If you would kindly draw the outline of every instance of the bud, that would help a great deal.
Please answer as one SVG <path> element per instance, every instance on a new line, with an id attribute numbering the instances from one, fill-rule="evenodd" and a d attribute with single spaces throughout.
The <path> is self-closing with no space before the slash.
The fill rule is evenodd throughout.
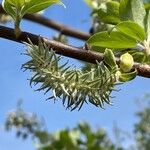
<path id="1" fill-rule="evenodd" d="M 132 69 L 134 62 L 132 55 L 128 54 L 130 53 L 126 53 L 122 55 L 121 54 L 120 61 L 120 69 L 124 72 L 128 72 Z"/>

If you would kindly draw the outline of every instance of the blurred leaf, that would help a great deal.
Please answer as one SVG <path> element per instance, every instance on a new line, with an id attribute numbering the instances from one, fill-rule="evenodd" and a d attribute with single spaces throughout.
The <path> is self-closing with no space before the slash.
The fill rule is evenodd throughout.
<path id="1" fill-rule="evenodd" d="M 140 106 L 140 110 L 137 112 L 136 113 L 137 118 L 138 116 L 138 120 L 134 127 L 134 131 L 137 144 L 138 149 L 149 150 L 150 148 L 150 143 L 149 145 L 150 139 L 150 122 L 149 124 L 150 120 L 150 102 L 149 104 L 150 100 L 149 95 L 150 94 L 146 95 L 140 100 L 141 102 Z"/>
<path id="2" fill-rule="evenodd" d="M 84 0 L 84 1 L 89 7 L 93 9 L 96 8 L 96 1 L 95 4 L 94 4 L 93 0 Z"/>
<path id="3" fill-rule="evenodd" d="M 48 132 L 44 131 L 37 131 L 34 133 L 34 137 L 35 135 L 36 137 L 41 143 L 45 143 L 49 142 L 50 138 Z"/>
<path id="4" fill-rule="evenodd" d="M 91 131 L 90 126 L 86 123 L 83 122 L 79 124 L 78 127 L 78 128 L 81 132 L 83 134 L 87 136 Z"/>
<path id="5" fill-rule="evenodd" d="M 99 16 L 101 21 L 105 23 L 116 24 L 120 22 L 119 13 L 119 4 L 118 2 L 110 1 L 106 3 L 106 8 L 101 8 L 96 12 L 98 12 L 98 16 Z"/>
<path id="6" fill-rule="evenodd" d="M 150 9 L 150 0 L 144 0 L 144 3 L 145 9 L 148 9 L 146 10 Z"/>
<path id="7" fill-rule="evenodd" d="M 144 19 L 146 14 L 143 2 L 142 0 L 121 0 L 120 3 L 120 7 L 119 12 L 120 10 L 120 16 L 121 20 L 126 21 L 130 20 L 135 22 L 139 24 L 142 27 L 144 27 Z"/>

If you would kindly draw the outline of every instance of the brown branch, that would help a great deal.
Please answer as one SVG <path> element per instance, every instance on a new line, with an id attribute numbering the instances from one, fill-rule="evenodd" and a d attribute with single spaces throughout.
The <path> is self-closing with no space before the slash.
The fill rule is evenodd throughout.
<path id="1" fill-rule="evenodd" d="M 37 23 L 38 23 L 45 26 L 56 30 L 60 32 L 65 35 L 76 38 L 82 40 L 87 40 L 90 36 L 90 34 L 85 32 L 80 31 L 67 26 L 59 23 L 55 21 L 52 21 L 52 20 L 45 17 L 41 15 L 37 14 L 28 14 L 24 16 L 24 19 Z M 2 7 L 0 4 L 0 13 L 6 13 Z"/>
<path id="2" fill-rule="evenodd" d="M 49 46 L 54 49 L 57 54 L 60 54 L 68 57 L 73 58 L 84 61 L 92 63 L 96 63 L 96 59 L 98 61 L 102 61 L 103 59 L 103 54 L 90 51 L 91 50 L 84 50 L 80 48 L 75 47 L 68 45 L 52 40 L 46 39 L 48 38 L 41 37 L 42 40 Z M 2 26 L 0 26 L 0 37 L 14 41 L 22 43 L 25 42 L 29 42 L 28 39 L 29 38 L 32 42 L 32 43 L 36 45 L 38 44 L 39 36 L 26 32 L 22 32 L 22 34 L 16 39 L 14 34 L 14 30 L 10 28 Z M 150 78 L 150 66 L 148 65 L 146 65 L 135 63 L 133 68 L 136 68 L 138 72 L 138 75 L 141 76 L 145 77 Z M 117 60 L 117 63 L 119 63 L 119 60 Z"/>

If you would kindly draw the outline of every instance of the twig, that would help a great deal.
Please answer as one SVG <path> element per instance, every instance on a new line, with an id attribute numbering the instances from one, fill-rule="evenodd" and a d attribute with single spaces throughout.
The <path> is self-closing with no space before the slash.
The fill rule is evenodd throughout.
<path id="1" fill-rule="evenodd" d="M 92 63 L 96 63 L 96 59 L 98 61 L 102 61 L 103 59 L 103 54 L 94 52 L 90 50 L 86 51 L 80 48 L 79 48 L 64 44 L 63 43 L 52 40 L 42 37 L 41 38 L 43 41 L 44 42 L 58 54 L 63 55 L 68 57 L 73 58 L 84 61 Z M 26 32 L 22 32 L 20 36 L 16 39 L 14 32 L 14 30 L 10 28 L 3 26 L 0 25 L 0 37 L 14 41 L 22 43 L 23 42 L 29 42 L 28 39 L 29 38 L 32 42 L 32 43 L 36 45 L 38 44 L 39 36 Z M 137 63 L 135 63 L 133 68 L 136 68 L 138 72 L 138 75 L 144 77 L 150 78 L 150 67 L 149 65 L 145 65 Z M 117 63 L 119 63 L 119 61 L 117 58 Z"/>
<path id="2" fill-rule="evenodd" d="M 24 16 L 24 19 L 37 23 L 38 23 L 45 26 L 56 30 L 60 32 L 65 35 L 76 38 L 82 40 L 87 40 L 90 36 L 90 34 L 85 32 L 80 31 L 67 26 L 59 23 L 50 19 L 47 18 L 41 15 L 37 14 L 28 14 Z M 0 5 L 0 13 L 6 13 L 2 7 L 2 5 Z"/>

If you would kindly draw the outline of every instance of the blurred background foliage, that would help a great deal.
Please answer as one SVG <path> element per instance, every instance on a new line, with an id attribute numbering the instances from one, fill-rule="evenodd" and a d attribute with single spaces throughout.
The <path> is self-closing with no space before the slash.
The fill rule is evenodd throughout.
<path id="1" fill-rule="evenodd" d="M 150 148 L 150 95 L 145 93 L 144 97 L 140 98 L 136 100 L 136 104 L 139 108 L 135 115 L 138 119 L 135 125 L 134 124 L 134 129 L 133 133 L 129 133 L 128 131 L 124 131 L 121 127 L 119 127 L 114 123 L 113 134 L 114 139 L 110 138 L 109 132 L 102 128 L 92 129 L 90 125 L 85 122 L 81 122 L 71 129 L 68 128 L 57 131 L 53 133 L 48 133 L 50 132 L 46 129 L 46 125 L 43 119 L 40 119 L 34 114 L 26 112 L 22 109 L 22 101 L 19 101 L 16 109 L 8 113 L 6 118 L 5 127 L 6 131 L 16 130 L 16 136 L 21 139 L 25 140 L 30 137 L 33 142 L 36 150 L 42 150 L 126 150 L 124 149 L 131 150 L 149 150 Z M 124 147 L 124 140 L 133 140 L 133 144 L 128 146 L 128 148 Z"/>

